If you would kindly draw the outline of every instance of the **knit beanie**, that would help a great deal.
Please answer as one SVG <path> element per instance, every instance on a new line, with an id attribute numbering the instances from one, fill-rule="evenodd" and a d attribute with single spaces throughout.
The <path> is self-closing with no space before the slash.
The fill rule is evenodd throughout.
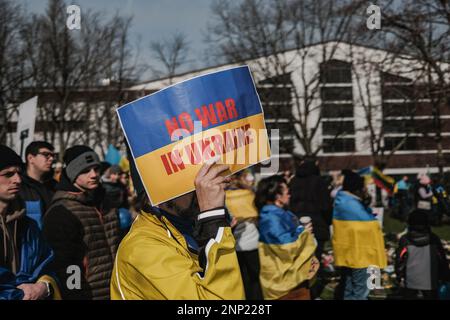
<path id="1" fill-rule="evenodd" d="M 100 161 L 98 155 L 90 148 L 86 146 L 78 145 L 66 150 L 63 159 L 66 166 L 65 168 L 67 176 L 72 184 L 76 180 L 77 176 L 81 174 L 85 170 L 91 167 L 96 166 L 100 166 Z"/>
<path id="2" fill-rule="evenodd" d="M 0 145 L 0 170 L 2 170 L 12 166 L 22 166 L 23 164 L 22 160 L 21 159 L 17 154 L 17 153 L 10 148 L 6 146 L 2 145 Z"/>

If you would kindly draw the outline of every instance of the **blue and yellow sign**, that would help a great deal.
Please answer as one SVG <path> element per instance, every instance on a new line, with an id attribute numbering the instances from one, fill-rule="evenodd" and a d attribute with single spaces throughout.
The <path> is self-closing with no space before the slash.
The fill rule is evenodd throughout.
<path id="1" fill-rule="evenodd" d="M 217 158 L 222 163 L 229 164 L 231 174 L 270 158 L 270 150 L 263 112 L 249 68 L 242 66 L 197 77 L 179 83 L 120 107 L 117 111 L 120 121 L 141 178 L 152 205 L 156 205 L 194 190 L 194 178 L 203 163 Z"/>

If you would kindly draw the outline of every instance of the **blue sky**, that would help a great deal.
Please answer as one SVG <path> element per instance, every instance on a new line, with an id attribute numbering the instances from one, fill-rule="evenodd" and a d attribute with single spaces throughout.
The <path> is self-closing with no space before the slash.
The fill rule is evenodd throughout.
<path id="1" fill-rule="evenodd" d="M 66 0 L 66 4 L 76 4 L 80 6 L 82 12 L 87 9 L 93 9 L 97 11 L 103 11 L 106 15 L 111 16 L 117 11 L 126 16 L 132 15 L 134 18 L 131 33 L 136 42 L 139 34 L 141 38 L 140 45 L 140 58 L 145 62 L 153 65 L 157 67 L 160 66 L 150 57 L 149 45 L 151 41 L 157 41 L 165 38 L 178 31 L 182 32 L 187 36 L 190 46 L 190 58 L 191 62 L 182 71 L 204 67 L 203 57 L 207 46 L 203 41 L 207 26 L 208 21 L 211 21 L 210 16 L 210 8 L 211 0 L 71 0 Z M 47 5 L 47 0 L 19 0 L 29 13 L 43 13 Z M 143 75 L 141 80 L 146 80 L 152 75 L 148 72 Z"/>

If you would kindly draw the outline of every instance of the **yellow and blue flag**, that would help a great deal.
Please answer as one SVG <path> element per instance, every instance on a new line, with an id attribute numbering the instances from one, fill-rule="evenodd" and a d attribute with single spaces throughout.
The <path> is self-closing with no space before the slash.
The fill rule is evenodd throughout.
<path id="1" fill-rule="evenodd" d="M 239 220 L 257 218 L 258 216 L 257 208 L 255 207 L 254 202 L 255 195 L 253 191 L 246 189 L 230 189 L 226 191 L 226 206 L 232 216 Z"/>
<path id="2" fill-rule="evenodd" d="M 339 191 L 335 199 L 333 215 L 333 236 L 332 240 L 334 257 L 336 266 L 355 268 L 366 268 L 370 266 L 375 266 L 382 268 L 386 268 L 386 257 L 384 241 L 382 231 L 379 222 L 372 213 L 371 208 L 366 208 L 356 196 L 345 191 Z"/>
<path id="3" fill-rule="evenodd" d="M 220 158 L 219 162 L 230 164 L 230 174 L 270 158 L 269 144 L 261 105 L 249 68 L 242 66 L 193 78 L 168 87 L 150 95 L 120 107 L 117 112 L 139 174 L 152 204 L 156 205 L 194 190 L 194 179 L 201 165 L 208 160 Z"/>
<path id="4" fill-rule="evenodd" d="M 260 212 L 259 221 L 260 240 L 259 244 L 260 274 L 260 280 L 264 298 L 267 299 L 277 299 L 282 297 L 297 287 L 305 281 L 312 279 L 311 270 L 315 257 L 314 254 L 316 247 L 313 236 L 300 225 L 297 217 L 292 213 L 274 205 L 265 205 Z"/>

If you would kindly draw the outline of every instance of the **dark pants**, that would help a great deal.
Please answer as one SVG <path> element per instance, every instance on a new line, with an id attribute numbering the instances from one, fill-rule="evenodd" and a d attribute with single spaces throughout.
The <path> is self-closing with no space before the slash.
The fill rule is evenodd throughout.
<path id="1" fill-rule="evenodd" d="M 323 250 L 324 250 L 324 246 L 326 242 L 325 240 L 317 240 L 317 247 L 315 251 L 315 255 L 318 260 L 319 260 L 320 264 L 319 270 L 318 270 L 315 283 L 314 283 L 310 289 L 311 297 L 313 299 L 319 298 L 325 286 L 324 280 L 322 277 L 322 270 L 323 270 L 321 262 Z"/>
<path id="2" fill-rule="evenodd" d="M 406 190 L 399 190 L 396 196 L 397 202 L 397 209 L 398 209 L 397 213 L 397 217 L 403 221 L 406 221 L 407 219 L 408 214 L 410 210 L 410 203 L 408 194 Z"/>
<path id="3" fill-rule="evenodd" d="M 263 300 L 263 297 L 259 279 L 260 267 L 258 249 L 250 251 L 237 251 L 237 256 L 239 264 L 243 282 L 245 292 L 247 300 Z"/>

